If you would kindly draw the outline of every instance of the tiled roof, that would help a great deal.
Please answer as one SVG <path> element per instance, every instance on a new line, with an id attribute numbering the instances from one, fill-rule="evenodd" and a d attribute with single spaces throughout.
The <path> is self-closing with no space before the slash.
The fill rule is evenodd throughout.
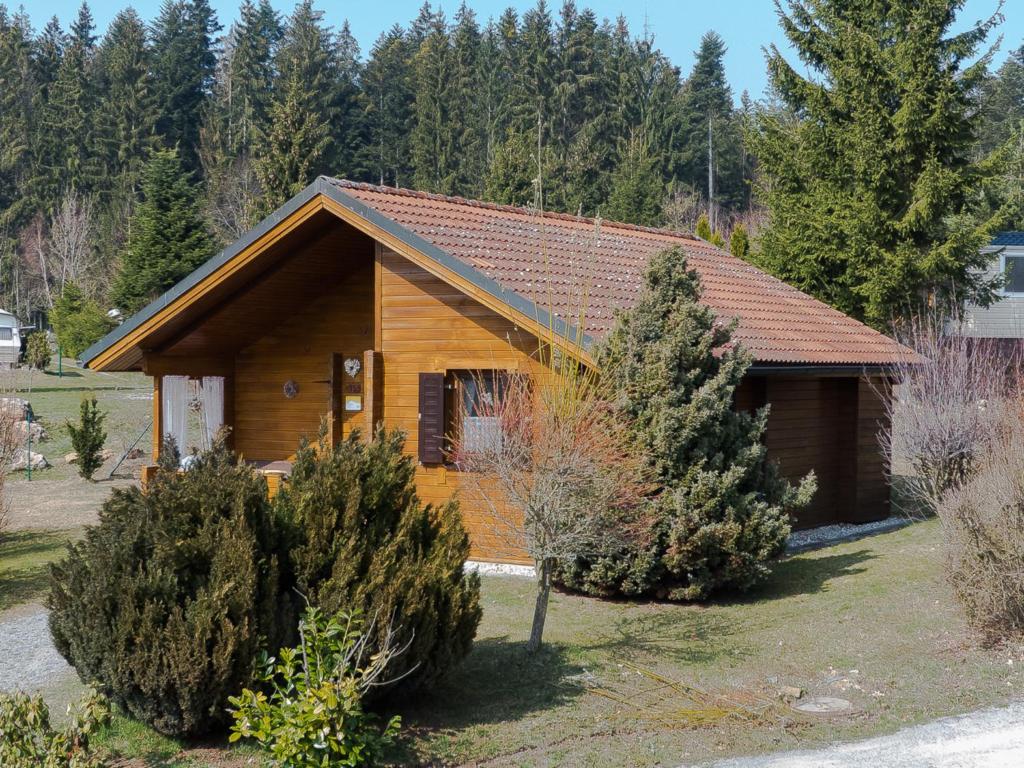
<path id="1" fill-rule="evenodd" d="M 1004 231 L 997 234 L 990 244 L 998 246 L 1024 246 L 1024 232 L 1018 231 Z"/>
<path id="2" fill-rule="evenodd" d="M 685 251 L 689 265 L 699 273 L 703 286 L 703 301 L 721 317 L 738 320 L 737 340 L 761 363 L 825 365 L 888 365 L 912 353 L 891 339 L 735 257 L 691 235 L 500 205 L 333 179 L 335 187 L 543 309 L 549 308 L 571 324 L 582 311 L 586 333 L 599 338 L 612 326 L 615 310 L 632 305 L 642 288 L 645 268 L 652 255 L 674 245 Z"/>

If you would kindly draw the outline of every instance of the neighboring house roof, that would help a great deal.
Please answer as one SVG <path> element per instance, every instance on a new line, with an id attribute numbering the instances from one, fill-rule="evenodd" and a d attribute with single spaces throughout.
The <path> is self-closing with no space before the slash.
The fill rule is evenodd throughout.
<path id="1" fill-rule="evenodd" d="M 1024 232 L 1018 231 L 1005 231 L 997 233 L 991 242 L 991 245 L 998 246 L 1024 246 Z"/>
<path id="2" fill-rule="evenodd" d="M 736 339 L 751 352 L 758 363 L 819 366 L 887 366 L 914 354 L 893 340 L 693 235 L 559 214 L 321 177 L 252 230 L 83 353 L 87 363 L 149 322 L 230 261 L 319 194 L 334 202 L 357 227 L 365 225 L 464 279 L 514 313 L 567 335 L 582 315 L 587 340 L 602 336 L 612 325 L 615 310 L 632 305 L 642 290 L 646 265 L 653 254 L 678 245 L 703 280 L 703 301 L 723 318 L 737 319 Z"/>

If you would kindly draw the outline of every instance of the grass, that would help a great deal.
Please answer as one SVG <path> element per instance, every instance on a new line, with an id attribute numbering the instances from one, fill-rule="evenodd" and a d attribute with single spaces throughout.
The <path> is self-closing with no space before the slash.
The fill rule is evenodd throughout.
<path id="1" fill-rule="evenodd" d="M 925 522 L 894 532 L 791 557 L 778 563 L 771 578 L 753 593 L 701 606 L 605 601 L 565 594 L 553 595 L 543 651 L 531 657 L 522 650 L 529 628 L 533 581 L 492 575 L 483 578 L 484 617 L 472 654 L 436 688 L 396 708 L 403 717 L 403 742 L 392 758 L 396 764 L 519 766 L 554 765 L 631 766 L 695 763 L 737 754 L 766 752 L 858 738 L 1010 700 L 1024 682 L 1019 673 L 1024 649 L 1012 645 L 987 650 L 972 642 L 943 580 L 938 524 Z M 211 747 L 189 752 L 126 720 L 102 738 L 121 755 L 146 758 L 138 765 L 227 766 L 247 764 L 253 753 Z M 777 698 L 781 686 L 798 686 L 810 694 L 838 695 L 854 703 L 853 715 L 821 721 L 799 716 Z M 689 685 L 716 702 L 739 702 L 741 713 L 707 725 L 694 725 Z"/>
<path id="2" fill-rule="evenodd" d="M 48 587 L 48 564 L 63 556 L 67 542 L 80 534 L 78 530 L 23 530 L 9 533 L 0 538 L 0 612 L 23 603 L 38 601 L 44 596 Z"/>
<path id="3" fill-rule="evenodd" d="M 21 368 L 0 374 L 0 395 L 12 394 L 30 401 L 36 418 L 46 430 L 48 438 L 40 444 L 33 443 L 33 451 L 42 453 L 52 465 L 49 469 L 32 471 L 32 479 L 66 479 L 75 475 L 75 468 L 63 462 L 63 456 L 72 451 L 66 421 L 78 421 L 81 398 L 95 394 L 101 409 L 108 414 L 104 425 L 108 435 L 107 447 L 120 455 L 148 425 L 152 411 L 152 383 L 141 373 L 101 373 L 76 367 L 72 361 L 64 360 L 62 377 L 57 375 L 55 361 L 47 371 L 43 372 Z M 25 479 L 25 472 L 19 472 L 11 475 L 15 483 Z M 145 451 L 150 448 L 151 442 L 145 437 L 139 444 Z"/>

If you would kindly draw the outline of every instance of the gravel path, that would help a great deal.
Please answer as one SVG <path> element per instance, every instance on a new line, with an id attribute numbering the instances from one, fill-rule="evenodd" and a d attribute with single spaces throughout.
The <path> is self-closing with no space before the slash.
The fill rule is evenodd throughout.
<path id="1" fill-rule="evenodd" d="M 879 521 L 859 524 L 843 523 L 796 531 L 790 534 L 786 548 L 787 553 L 791 554 L 827 546 L 846 541 L 850 541 L 893 530 L 914 523 L 912 519 L 902 516 L 892 516 Z"/>
<path id="2" fill-rule="evenodd" d="M 64 713 L 67 704 L 78 697 L 84 689 L 75 672 L 54 648 L 47 623 L 47 610 L 38 604 L 27 604 L 0 613 L 0 690 L 18 689 L 31 693 L 41 693 L 47 702 L 55 719 Z"/>
<path id="3" fill-rule="evenodd" d="M 714 763 L 715 768 L 1018 768 L 1024 764 L 1024 701 L 1006 707 L 980 711 L 901 730 L 891 735 L 845 744 L 837 744 L 824 749 L 785 753 L 770 756 L 745 758 Z"/>

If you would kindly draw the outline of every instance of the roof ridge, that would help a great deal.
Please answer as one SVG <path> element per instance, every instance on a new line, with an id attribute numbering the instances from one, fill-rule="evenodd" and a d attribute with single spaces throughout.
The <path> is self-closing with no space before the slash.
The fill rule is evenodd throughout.
<path id="1" fill-rule="evenodd" d="M 571 222 L 592 224 L 617 229 L 678 237 L 697 242 L 705 242 L 694 234 L 666 228 L 651 227 L 607 220 L 602 218 L 578 216 L 571 214 L 549 211 L 539 211 L 530 207 L 496 203 L 468 198 L 421 191 L 399 187 L 393 187 L 324 176 L 325 180 L 343 189 L 355 189 L 406 197 L 452 203 L 469 207 L 505 212 Z"/>

